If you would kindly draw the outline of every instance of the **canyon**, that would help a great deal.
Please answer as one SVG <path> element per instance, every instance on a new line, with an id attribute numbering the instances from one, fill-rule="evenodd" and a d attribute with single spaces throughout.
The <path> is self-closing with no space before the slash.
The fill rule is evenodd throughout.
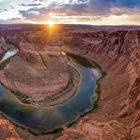
<path id="1" fill-rule="evenodd" d="M 140 31 L 139 27 L 130 28 L 132 27 L 103 27 L 58 25 L 58 28 L 51 32 L 51 38 L 50 35 L 50 31 L 43 26 L 43 25 L 31 27 L 34 25 L 22 26 L 17 29 L 8 28 L 8 29 L 1 30 L 0 49 L 1 58 L 5 52 L 10 49 L 18 48 L 19 52 L 16 56 L 12 58 L 6 67 L 0 73 L 0 82 L 15 93 L 20 92 L 28 96 L 34 95 L 38 98 L 24 97 L 33 100 L 33 101 L 37 107 L 42 107 L 42 104 L 39 104 L 40 100 L 40 97 L 46 98 L 43 94 L 47 92 L 46 96 L 58 93 L 58 92 L 67 86 L 70 76 L 66 56 L 60 52 L 70 53 L 84 57 L 97 63 L 106 73 L 105 77 L 99 81 L 100 85 L 100 93 L 98 102 L 96 108 L 79 119 L 81 120 L 71 127 L 64 127 L 62 132 L 57 134 L 50 134 L 42 136 L 38 135 L 36 137 L 28 131 L 18 127 L 14 126 L 16 131 L 25 139 L 31 140 L 36 139 L 79 140 L 119 140 L 123 139 L 128 140 L 128 139 L 137 140 L 140 138 L 140 71 L 139 63 L 140 57 Z M 52 82 L 51 86 L 45 83 L 44 81 Z M 48 74 L 46 74 L 46 69 L 49 69 Z M 20 98 L 21 101 L 24 98 Z M 53 73 L 53 75 L 49 74 Z"/>
<path id="2" fill-rule="evenodd" d="M 78 134 L 81 139 L 103 139 L 101 140 L 110 139 L 139 139 L 140 135 L 140 127 L 139 104 L 140 100 L 139 89 L 139 60 L 140 34 L 140 30 L 131 30 L 126 29 L 122 30 L 114 29 L 108 30 L 104 30 L 94 31 L 93 32 L 89 31 L 87 33 L 79 31 L 72 32 L 72 40 L 78 40 L 78 43 L 82 42 L 79 46 L 75 45 L 75 52 L 93 60 L 99 64 L 107 73 L 105 77 L 101 82 L 101 92 L 100 99 L 98 105 L 98 111 L 95 113 L 87 115 L 76 127 L 75 129 L 66 129 L 63 133 L 60 139 L 68 139 L 69 137 L 72 139 L 76 139 Z M 74 46 L 74 41 L 69 41 L 68 45 Z M 74 50 L 70 48 L 72 47 L 67 47 L 68 51 Z M 73 38 L 77 37 L 77 39 Z M 69 44 L 71 42 L 73 44 Z"/>
<path id="3" fill-rule="evenodd" d="M 59 47 L 55 46 L 48 46 L 45 44 L 40 44 L 40 46 L 29 42 L 23 38 L 22 38 L 19 43 L 18 47 L 19 51 L 18 55 L 17 55 L 11 59 L 7 66 L 0 72 L 0 79 L 1 83 L 7 87 L 9 89 L 14 92 L 21 101 L 38 107 L 42 107 L 46 105 L 45 104 L 44 102 L 49 100 L 52 96 L 54 96 L 65 88 L 68 84 L 70 78 L 69 77 L 68 67 L 65 56 L 63 56 L 61 52 Z M 4 48 L 9 45 L 4 42 L 6 42 L 3 37 L 1 40 L 1 47 Z"/>

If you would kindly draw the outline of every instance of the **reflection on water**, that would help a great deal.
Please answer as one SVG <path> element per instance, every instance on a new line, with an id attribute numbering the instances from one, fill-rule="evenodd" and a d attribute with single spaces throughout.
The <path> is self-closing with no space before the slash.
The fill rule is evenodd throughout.
<path id="1" fill-rule="evenodd" d="M 77 64 L 71 64 L 73 63 L 69 64 L 74 67 L 77 71 L 78 70 L 81 75 L 81 81 L 79 85 L 79 87 L 76 94 L 70 99 L 66 102 L 62 104 L 43 109 L 39 109 L 29 106 L 22 104 L 17 100 L 16 101 L 14 96 L 11 92 L 1 85 L 0 86 L 0 110 L 12 121 L 23 126 L 24 127 L 28 128 L 35 132 L 48 132 L 60 127 L 70 124 L 87 111 L 93 106 L 95 100 L 93 94 L 94 93 L 96 88 L 97 74 L 99 73 L 97 69 L 89 68 L 87 68 L 81 65 Z"/>
<path id="2" fill-rule="evenodd" d="M 7 51 L 0 62 L 1 63 L 8 59 L 9 58 L 17 54 L 18 50 L 14 50 L 10 51 Z"/>

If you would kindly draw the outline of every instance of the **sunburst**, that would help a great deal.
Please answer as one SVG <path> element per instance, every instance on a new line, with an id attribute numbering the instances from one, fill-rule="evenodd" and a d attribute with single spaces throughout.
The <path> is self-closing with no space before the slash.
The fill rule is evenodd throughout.
<path id="1" fill-rule="evenodd" d="M 51 28 L 54 24 L 54 22 L 50 20 L 50 21 L 47 22 L 47 23 Z"/>

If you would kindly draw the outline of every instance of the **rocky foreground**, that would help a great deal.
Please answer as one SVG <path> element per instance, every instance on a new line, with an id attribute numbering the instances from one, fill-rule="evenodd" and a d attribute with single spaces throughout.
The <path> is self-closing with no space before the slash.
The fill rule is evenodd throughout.
<path id="1" fill-rule="evenodd" d="M 18 133 L 17 135 L 17 131 L 16 133 L 15 129 L 11 123 L 7 120 L 0 118 L 0 139 L 3 140 L 22 140 L 22 137 L 21 139 Z"/>
<path id="2" fill-rule="evenodd" d="M 65 128 L 61 134 L 56 135 L 54 134 L 42 136 L 34 136 L 28 132 L 24 130 L 17 128 L 17 132 L 21 134 L 24 139 L 47 139 L 70 140 L 134 140 L 140 140 L 140 30 L 136 28 L 134 29 L 124 28 L 123 30 L 118 28 L 86 28 L 84 29 L 80 27 L 74 28 L 66 27 L 58 31 L 58 34 L 55 34 L 54 38 L 47 42 L 44 38 L 48 37 L 44 31 L 44 30 L 37 29 L 36 34 L 30 34 L 34 31 L 28 30 L 23 34 L 23 28 L 20 32 L 15 30 L 15 34 L 21 34 L 28 40 L 31 44 L 28 43 L 24 41 L 21 42 L 19 36 L 12 36 L 10 39 L 9 35 L 7 38 L 14 41 L 17 45 L 19 41 L 21 46 L 24 46 L 23 49 L 32 44 L 32 40 L 36 44 L 41 41 L 43 43 L 53 44 L 61 46 L 63 50 L 78 54 L 86 57 L 96 62 L 105 70 L 107 74 L 104 79 L 100 81 L 101 85 L 101 92 L 97 110 L 92 112 L 81 118 L 81 121 L 76 125 L 70 128 Z M 37 72 L 32 69 L 33 65 L 29 66 L 27 64 L 28 68 L 32 70 L 28 77 L 33 72 Z M 37 63 L 33 58 L 28 60 L 28 57 L 26 62 L 31 61 L 30 63 Z M 17 67 L 16 58 L 10 61 L 14 61 L 16 67 Z M 61 83 L 66 83 L 68 80 L 68 75 L 67 78 Z M 25 55 L 21 53 L 19 58 L 19 54 L 17 59 L 21 59 L 20 57 Z M 23 65 L 25 59 L 23 56 L 21 63 Z M 10 31 L 8 31 L 4 34 L 9 34 Z M 4 70 L 8 71 L 8 67 Z M 10 70 L 10 73 L 14 74 L 14 70 L 12 73 Z M 13 66 L 10 66 L 11 71 Z M 43 90 L 41 87 L 39 91 Z M 49 66 L 42 64 L 46 67 Z M 60 66 L 55 67 L 58 69 Z M 37 65 L 41 65 L 38 62 Z M 19 75 L 23 75 L 20 72 Z M 43 83 L 38 83 L 41 85 Z M 22 52 L 26 52 L 26 50 Z M 20 85 L 16 88 L 20 87 Z"/>

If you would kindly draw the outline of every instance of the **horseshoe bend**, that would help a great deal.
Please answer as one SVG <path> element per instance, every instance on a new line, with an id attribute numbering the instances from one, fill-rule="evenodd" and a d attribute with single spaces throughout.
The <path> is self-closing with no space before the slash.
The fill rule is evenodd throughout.
<path id="1" fill-rule="evenodd" d="M 37 106 L 42 106 L 43 102 L 47 101 L 47 103 L 50 102 L 49 99 L 53 98 L 62 91 L 68 86 L 69 86 L 69 82 L 71 78 L 70 74 L 69 74 L 72 69 L 69 69 L 69 67 L 67 63 L 66 56 L 63 56 L 61 51 L 59 47 L 55 46 L 48 46 L 44 44 L 44 46 L 36 46 L 39 48 L 37 48 L 32 44 L 24 40 L 21 40 L 19 44 L 19 51 L 16 56 L 13 57 L 4 69 L 0 72 L 1 77 L 0 79 L 2 84 L 15 93 L 16 96 L 23 102 L 31 104 Z"/>
<path id="2" fill-rule="evenodd" d="M 139 26 L 129 27 L 105 27 L 103 26 L 99 27 L 79 25 L 54 25 L 53 29 L 45 25 L 1 25 L 0 28 L 0 105 L 1 119 L 0 127 L 4 125 L 9 126 L 5 131 L 18 139 L 28 139 L 43 139 L 50 139 L 65 140 L 69 139 L 76 140 L 86 140 L 91 139 L 95 140 L 130 139 L 134 140 L 140 138 L 140 97 L 139 93 L 140 89 L 139 66 L 140 48 L 140 30 Z M 10 127 L 15 131 L 11 133 Z M 60 132 L 58 133 L 54 133 L 46 134 L 50 132 Z"/>

